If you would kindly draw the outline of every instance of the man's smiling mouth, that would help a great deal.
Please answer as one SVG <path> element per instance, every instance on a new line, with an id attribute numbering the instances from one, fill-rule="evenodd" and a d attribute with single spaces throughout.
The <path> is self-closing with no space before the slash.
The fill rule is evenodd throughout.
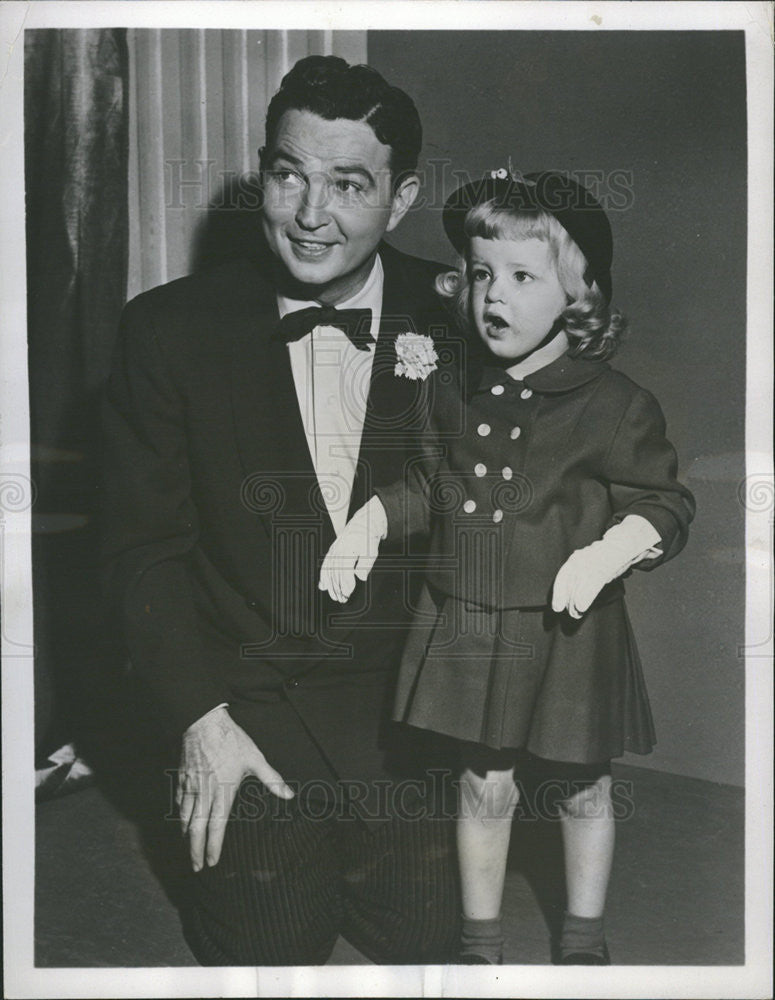
<path id="1" fill-rule="evenodd" d="M 321 255 L 335 245 L 334 243 L 301 239 L 289 236 L 289 241 L 293 247 L 308 255 Z"/>

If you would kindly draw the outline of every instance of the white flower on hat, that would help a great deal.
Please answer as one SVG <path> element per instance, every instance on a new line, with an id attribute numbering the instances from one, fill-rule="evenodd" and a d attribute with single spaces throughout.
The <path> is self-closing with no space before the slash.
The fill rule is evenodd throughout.
<path id="1" fill-rule="evenodd" d="M 491 179 L 497 179 L 501 180 L 510 179 L 513 181 L 532 186 L 535 186 L 535 182 L 526 180 L 521 173 L 514 166 L 511 156 L 508 156 L 508 166 L 490 170 L 489 175 Z"/>
<path id="2" fill-rule="evenodd" d="M 411 380 L 417 380 L 424 381 L 437 367 L 438 356 L 431 337 L 415 333 L 404 333 L 398 335 L 395 342 L 397 361 L 394 371 L 395 375 L 405 377 Z"/>

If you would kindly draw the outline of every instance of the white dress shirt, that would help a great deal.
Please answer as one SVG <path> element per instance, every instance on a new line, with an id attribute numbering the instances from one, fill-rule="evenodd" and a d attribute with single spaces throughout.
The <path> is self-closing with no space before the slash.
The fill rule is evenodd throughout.
<path id="1" fill-rule="evenodd" d="M 382 263 L 377 254 L 372 270 L 363 287 L 351 298 L 336 305 L 337 309 L 368 308 L 372 310 L 371 334 L 375 342 L 366 351 L 356 348 L 344 332 L 334 327 L 318 326 L 302 339 L 287 344 L 300 412 L 311 459 L 335 531 L 338 536 L 346 523 L 359 452 L 370 386 L 372 366 L 380 324 L 384 279 Z M 280 316 L 321 303 L 292 299 L 278 294 L 277 299 Z"/>

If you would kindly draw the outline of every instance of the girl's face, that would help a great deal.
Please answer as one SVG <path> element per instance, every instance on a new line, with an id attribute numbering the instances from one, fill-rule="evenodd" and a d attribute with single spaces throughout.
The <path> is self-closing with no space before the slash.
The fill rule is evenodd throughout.
<path id="1" fill-rule="evenodd" d="M 485 344 L 496 357 L 516 362 L 534 351 L 544 340 L 568 301 L 557 275 L 554 256 L 548 243 L 535 238 L 510 239 L 473 237 L 470 242 L 468 265 L 471 310 L 477 332 Z"/>

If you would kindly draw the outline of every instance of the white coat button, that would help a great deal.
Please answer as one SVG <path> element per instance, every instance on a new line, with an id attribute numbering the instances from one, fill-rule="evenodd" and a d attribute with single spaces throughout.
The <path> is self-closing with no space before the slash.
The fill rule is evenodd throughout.
<path id="1" fill-rule="evenodd" d="M 510 432 L 510 439 L 515 440 L 520 437 L 521 432 L 521 428 L 515 425 Z"/>
<path id="2" fill-rule="evenodd" d="M 513 470 L 507 466 L 502 469 L 502 475 L 505 480 L 511 480 L 513 475 Z"/>
<path id="3" fill-rule="evenodd" d="M 476 476 L 480 478 L 486 475 L 487 469 L 485 465 L 479 462 L 474 469 Z"/>
<path id="4" fill-rule="evenodd" d="M 493 521 L 496 523 L 500 523 L 504 517 L 502 509 L 496 509 L 493 514 Z"/>
<path id="5" fill-rule="evenodd" d="M 473 513 L 476 509 L 476 504 L 474 500 L 468 499 L 463 505 L 463 510 L 467 513 Z"/>
<path id="6" fill-rule="evenodd" d="M 505 387 L 501 384 L 497 384 L 491 387 L 491 393 L 495 396 L 501 396 L 505 391 Z"/>
<path id="7" fill-rule="evenodd" d="M 520 395 L 522 399 L 530 399 L 533 394 L 532 390 L 528 388 L 524 388 L 521 392 Z"/>
<path id="8" fill-rule="evenodd" d="M 483 423 L 477 427 L 477 432 L 480 436 L 484 437 L 490 434 L 491 429 L 489 424 Z"/>

